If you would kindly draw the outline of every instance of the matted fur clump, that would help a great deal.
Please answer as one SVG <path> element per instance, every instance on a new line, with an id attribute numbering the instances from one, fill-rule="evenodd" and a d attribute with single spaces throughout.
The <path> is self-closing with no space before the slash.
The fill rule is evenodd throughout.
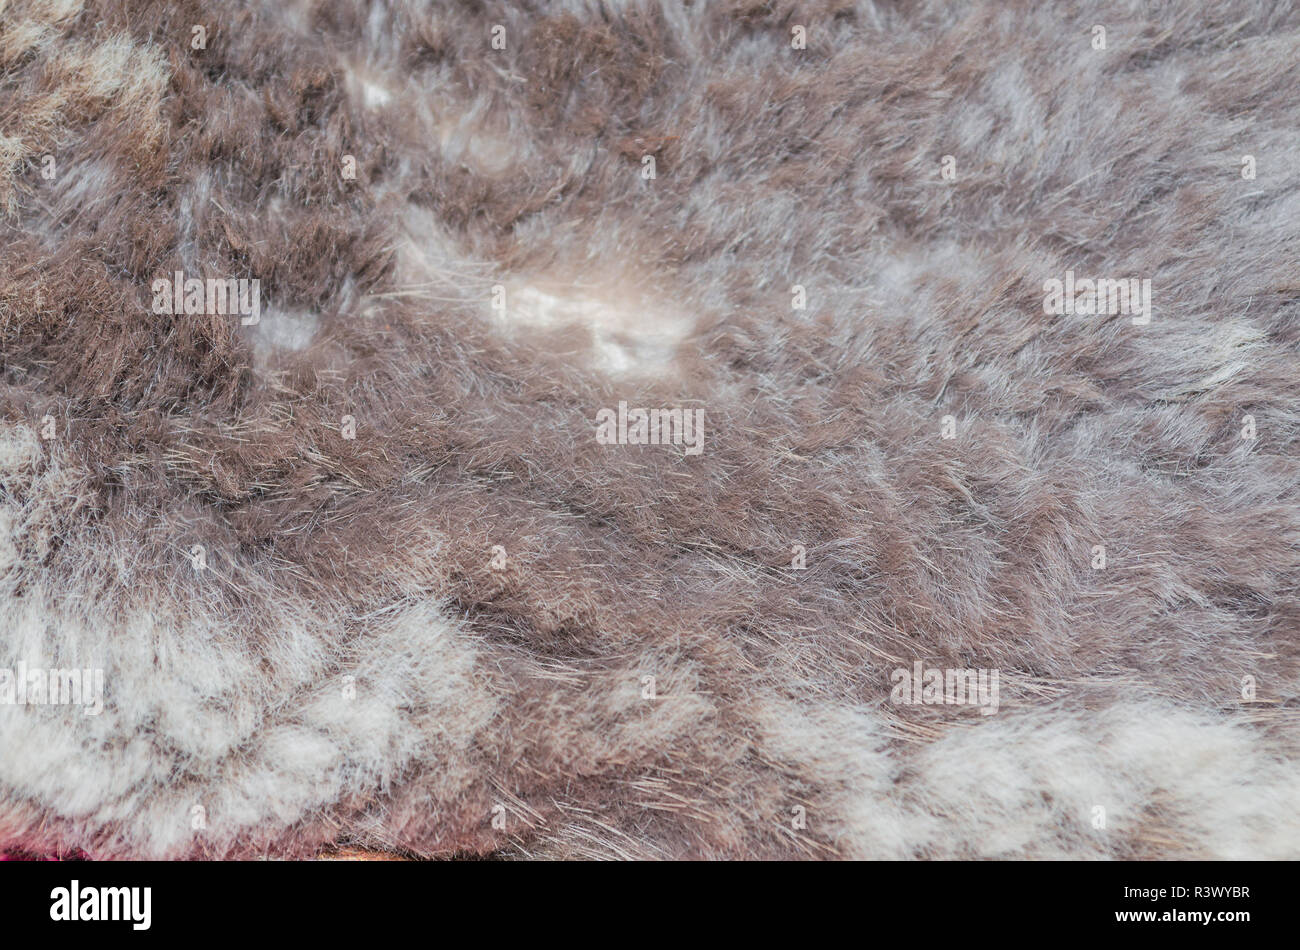
<path id="1" fill-rule="evenodd" d="M 1292 3 L 582 2 L 0 0 L 0 816 L 0 850 L 107 857 L 307 856 L 346 846 L 421 856 L 986 858 L 1300 858 L 1300 416 L 1300 12 Z"/>

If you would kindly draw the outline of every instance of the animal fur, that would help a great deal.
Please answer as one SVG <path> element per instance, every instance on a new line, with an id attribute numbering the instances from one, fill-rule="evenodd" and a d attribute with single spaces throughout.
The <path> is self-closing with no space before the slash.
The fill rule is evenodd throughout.
<path id="1" fill-rule="evenodd" d="M 0 0 L 0 667 L 103 669 L 105 710 L 96 717 L 65 705 L 0 705 L 0 850 L 126 858 L 305 856 L 341 847 L 423 856 L 691 858 L 1295 858 L 1300 856 L 1300 415 L 1300 8 L 1280 0 L 1177 3 L 573 0 L 539 3 L 318 0 Z M 1153 318 L 1043 312 L 1043 283 L 1066 274 L 1152 280 Z M 915 665 L 998 671 L 999 709 L 891 702 L 891 672 Z M 152 282 L 175 274 L 260 281 L 261 317 L 153 312 Z M 703 411 L 703 449 L 598 442 L 597 413 L 620 405 Z"/>

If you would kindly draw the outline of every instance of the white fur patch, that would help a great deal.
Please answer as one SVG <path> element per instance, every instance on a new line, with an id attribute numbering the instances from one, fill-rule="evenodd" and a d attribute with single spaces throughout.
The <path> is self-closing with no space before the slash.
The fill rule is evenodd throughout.
<path id="1" fill-rule="evenodd" d="M 552 329 L 576 325 L 590 330 L 597 368 L 616 374 L 661 372 L 671 361 L 677 346 L 691 330 L 693 321 L 686 315 L 664 305 L 653 303 L 643 294 L 618 285 L 588 288 L 539 282 L 507 285 L 505 310 L 500 314 L 506 325 Z"/>

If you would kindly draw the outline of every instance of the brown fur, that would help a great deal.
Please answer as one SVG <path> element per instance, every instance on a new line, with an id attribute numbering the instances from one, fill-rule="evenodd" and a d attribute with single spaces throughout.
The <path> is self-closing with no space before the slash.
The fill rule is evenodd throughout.
<path id="1" fill-rule="evenodd" d="M 718 857 L 1185 856 L 1297 854 L 1295 727 L 1300 520 L 1297 516 L 1296 89 L 1300 22 L 1287 4 L 1190 4 L 1159 11 L 1080 5 L 709 4 L 103 3 L 51 20 L 49 3 L 8 3 L 0 56 L 0 187 L 8 227 L 0 243 L 0 414 L 16 448 L 3 487 L 20 520 L 4 592 L 14 616 L 47 597 L 52 622 L 105 630 L 113 705 L 82 750 L 92 764 L 108 742 L 142 744 L 139 775 L 103 777 L 93 807 L 64 802 L 18 771 L 0 775 L 0 841 L 108 855 L 303 855 L 340 841 L 410 853 Z M 1065 272 L 1155 276 L 1158 310 L 1150 326 L 1043 314 L 1041 282 Z M 488 308 L 491 285 L 542 287 L 633 315 L 610 338 L 642 362 L 627 373 L 602 367 L 598 335 L 581 319 L 500 323 Z M 890 670 L 914 662 L 1003 671 L 999 716 L 890 703 Z M 264 323 L 150 312 L 150 281 L 174 271 L 262 280 Z M 704 407 L 706 451 L 597 444 L 594 414 L 618 404 Z M 394 718 L 380 726 L 313 719 L 302 711 L 346 676 Z M 150 672 L 126 625 L 157 614 L 177 672 Z M 329 766 L 278 764 L 273 749 L 305 744 L 298 727 L 339 751 Z M 185 666 L 251 659 L 245 680 L 215 684 Z M 643 336 L 661 309 L 690 325 L 671 345 Z M 309 345 L 294 350 L 266 334 L 314 320 Z M 1103 66 L 1087 42 L 1094 21 L 1116 38 Z M 1213 829 L 1201 812 L 1232 798 L 1248 805 Z M 187 834 L 191 802 L 209 800 L 209 830 Z M 191 707 L 211 716 L 202 740 L 182 725 Z M 1259 180 L 1239 178 L 1239 153 L 1259 153 Z M 1199 745 L 1206 758 L 1168 760 L 1170 743 Z M 213 567 L 196 574 L 184 554 L 201 543 Z M 809 311 L 791 312 L 790 284 L 808 286 Z M 1089 825 L 1089 808 L 1111 803 L 1109 831 Z M 207 49 L 189 49 L 190 25 L 207 23 Z M 938 177 L 943 154 L 958 155 L 958 181 Z M 790 49 L 790 25 L 807 25 L 808 50 Z M 1258 441 L 1238 437 L 1243 413 L 1258 419 Z M 1089 568 L 1092 545 L 1108 546 L 1107 570 Z M 392 99 L 367 106 L 364 76 Z M 507 26 L 506 51 L 487 45 L 495 23 Z M 54 182 L 38 174 L 47 151 L 61 167 Z M 1245 675 L 1259 681 L 1258 702 L 1242 703 Z M 795 544 L 807 546 L 807 571 L 790 569 Z M 642 155 L 656 156 L 657 179 L 640 179 Z M 60 437 L 35 442 L 46 413 Z"/>

